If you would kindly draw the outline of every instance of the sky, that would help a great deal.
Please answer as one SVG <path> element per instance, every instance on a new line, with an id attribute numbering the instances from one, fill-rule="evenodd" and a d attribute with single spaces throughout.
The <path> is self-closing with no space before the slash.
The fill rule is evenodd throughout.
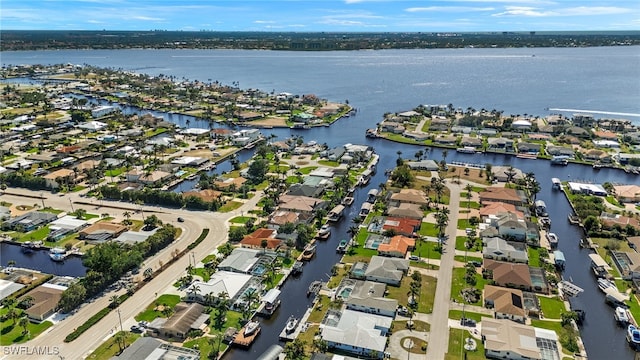
<path id="1" fill-rule="evenodd" d="M 444 0 L 440 1 L 366 0 L 255 0 L 251 1 L 193 0 L 0 0 L 0 30 L 160 30 L 209 31 L 362 32 L 462 32 L 485 31 L 575 31 L 598 30 L 640 30 L 640 0 Z"/>

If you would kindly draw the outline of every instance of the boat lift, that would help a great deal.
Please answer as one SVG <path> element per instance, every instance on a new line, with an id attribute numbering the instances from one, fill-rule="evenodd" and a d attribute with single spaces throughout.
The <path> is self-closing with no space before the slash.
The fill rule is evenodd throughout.
<path id="1" fill-rule="evenodd" d="M 571 282 L 566 280 L 564 280 L 559 283 L 561 289 L 563 293 L 571 297 L 574 297 L 583 292 L 584 290 Z"/>

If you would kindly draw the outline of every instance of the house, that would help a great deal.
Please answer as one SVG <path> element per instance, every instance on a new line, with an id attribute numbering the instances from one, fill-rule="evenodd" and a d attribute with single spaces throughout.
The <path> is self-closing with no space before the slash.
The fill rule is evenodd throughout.
<path id="1" fill-rule="evenodd" d="M 567 182 L 567 188 L 574 194 L 581 194 L 601 196 L 607 196 L 608 194 L 602 185 L 598 184 L 583 183 L 571 182 Z"/>
<path id="2" fill-rule="evenodd" d="M 487 149 L 493 150 L 508 151 L 513 151 L 514 143 L 513 139 L 509 139 L 504 137 L 499 137 L 495 138 L 490 136 L 487 140 L 488 145 Z"/>
<path id="3" fill-rule="evenodd" d="M 396 207 L 392 207 L 388 209 L 388 215 L 395 217 L 404 217 L 414 219 L 421 219 L 424 217 L 424 213 L 420 206 L 416 204 L 405 203 L 401 203 Z"/>
<path id="4" fill-rule="evenodd" d="M 402 189 L 398 192 L 394 193 L 390 196 L 390 201 L 395 205 L 399 203 L 405 203 L 416 204 L 421 206 L 429 204 L 429 200 L 425 195 L 424 191 L 416 189 Z"/>
<path id="5" fill-rule="evenodd" d="M 289 188 L 287 192 L 288 195 L 297 196 L 303 196 L 308 197 L 319 198 L 324 191 L 324 186 L 315 186 L 296 183 L 298 184 L 292 184 Z M 308 176 L 304 179 L 307 180 Z"/>
<path id="6" fill-rule="evenodd" d="M 101 130 L 107 126 L 107 124 L 99 121 L 90 121 L 75 126 L 78 128 L 87 131 L 92 132 L 96 132 Z"/>
<path id="7" fill-rule="evenodd" d="M 572 158 L 575 157 L 575 152 L 572 148 L 568 147 L 560 146 L 555 146 L 551 145 L 546 147 L 546 151 L 548 155 L 555 156 L 567 156 Z"/>
<path id="8" fill-rule="evenodd" d="M 499 214 L 496 219 L 492 221 L 492 225 L 498 229 L 499 234 L 503 237 L 507 237 L 523 241 L 526 238 L 527 226 L 524 220 L 520 220 L 515 214 L 509 213 Z"/>
<path id="9" fill-rule="evenodd" d="M 193 281 L 187 289 L 187 296 L 185 297 L 185 301 L 190 302 L 198 302 L 204 305 L 208 296 L 212 296 L 211 300 L 215 301 L 215 300 L 221 293 L 226 293 L 231 303 L 235 302 L 241 295 L 241 290 L 245 289 L 247 284 L 251 281 L 253 275 L 241 273 L 221 270 L 212 274 L 209 281 L 205 282 L 198 280 Z M 200 290 L 196 292 L 188 290 L 194 288 L 194 287 Z"/>
<path id="10" fill-rule="evenodd" d="M 96 107 L 91 110 L 91 114 L 93 118 L 97 118 L 102 117 L 118 110 L 115 106 L 102 105 Z"/>
<path id="11" fill-rule="evenodd" d="M 479 214 L 481 218 L 485 219 L 489 217 L 497 217 L 502 214 L 509 213 L 515 214 L 518 218 L 524 220 L 524 212 L 517 210 L 516 206 L 512 204 L 501 202 L 487 202 L 483 207 L 479 209 Z"/>
<path id="12" fill-rule="evenodd" d="M 21 298 L 21 300 L 27 297 L 27 296 L 32 298 L 32 306 L 25 311 L 29 319 L 39 323 L 43 321 L 54 313 L 62 296 L 62 294 L 67 287 L 50 283 L 46 283 L 37 287 Z"/>
<path id="13" fill-rule="evenodd" d="M 384 358 L 384 351 L 386 347 L 387 338 L 393 319 L 385 316 L 371 314 L 367 314 L 357 311 L 347 310 L 343 310 L 342 313 L 333 313 L 324 326 L 321 331 L 321 338 L 326 341 L 330 350 L 334 349 L 359 356 L 374 356 L 379 359 Z"/>
<path id="14" fill-rule="evenodd" d="M 254 266 L 258 260 L 258 257 L 262 251 L 258 250 L 243 248 L 235 248 L 232 253 L 223 260 L 217 267 L 220 270 L 242 273 L 248 274 Z"/>
<path id="15" fill-rule="evenodd" d="M 526 196 L 520 191 L 514 189 L 502 187 L 487 187 L 483 191 L 479 193 L 479 199 L 481 204 L 484 204 L 488 202 L 502 202 L 516 206 L 522 206 L 526 204 Z"/>
<path id="16" fill-rule="evenodd" d="M 105 241 L 109 239 L 112 239 L 117 237 L 128 229 L 127 227 L 120 224 L 115 223 L 111 222 L 97 222 L 84 229 L 79 232 L 79 239 L 93 241 Z"/>
<path id="17" fill-rule="evenodd" d="M 279 210 L 287 210 L 299 212 L 304 213 L 312 213 L 319 209 L 326 207 L 327 204 L 326 201 L 316 198 L 308 197 L 304 196 L 282 195 L 279 199 L 280 204 L 279 205 Z"/>
<path id="18" fill-rule="evenodd" d="M 393 217 L 388 217 L 384 219 L 382 230 L 384 231 L 393 230 L 395 234 L 403 235 L 410 237 L 414 237 L 416 233 L 419 229 L 421 225 L 421 221 L 416 219 Z"/>
<path id="19" fill-rule="evenodd" d="M 396 235 L 390 239 L 390 243 L 385 243 L 379 244 L 377 250 L 379 255 L 384 256 L 404 258 L 407 254 L 407 252 L 413 250 L 415 247 L 415 239 L 413 238 L 406 237 L 402 235 Z"/>
<path id="20" fill-rule="evenodd" d="M 422 160 L 418 161 L 409 161 L 405 163 L 413 170 L 419 170 L 436 171 L 439 169 L 439 165 L 433 160 Z"/>
<path id="21" fill-rule="evenodd" d="M 156 170 L 148 172 L 140 169 L 132 169 L 125 174 L 126 181 L 136 183 L 136 182 L 148 185 L 163 181 L 173 176 L 172 174 L 164 171 Z"/>
<path id="22" fill-rule="evenodd" d="M 519 142 L 517 145 L 517 152 L 523 154 L 521 153 L 532 154 L 538 154 L 540 151 L 540 144 L 535 143 Z"/>
<path id="23" fill-rule="evenodd" d="M 465 136 L 461 139 L 460 145 L 466 147 L 471 147 L 478 148 L 482 147 L 483 143 L 482 139 L 477 137 L 473 137 Z"/>
<path id="24" fill-rule="evenodd" d="M 32 211 L 27 213 L 10 219 L 2 223 L 2 229 L 6 230 L 10 230 L 27 232 L 35 229 L 45 225 L 56 219 L 57 215 L 51 213 L 45 212 Z"/>
<path id="25" fill-rule="evenodd" d="M 526 319 L 526 310 L 524 305 L 523 292 L 517 289 L 512 289 L 490 285 L 485 285 L 483 292 L 484 303 L 484 307 L 493 309 L 495 318 L 500 319 L 507 319 L 525 324 Z"/>
<path id="26" fill-rule="evenodd" d="M 239 189 L 247 180 L 247 179 L 241 176 L 237 177 L 229 178 L 222 180 L 218 180 L 214 181 L 214 186 L 217 188 L 222 190 L 227 189 L 234 187 L 236 188 L 234 189 Z"/>
<path id="27" fill-rule="evenodd" d="M 515 131 L 527 131 L 531 129 L 532 124 L 530 121 L 523 119 L 518 119 L 514 121 L 513 121 L 511 125 L 511 128 Z"/>
<path id="28" fill-rule="evenodd" d="M 535 329 L 531 326 L 520 324 L 509 320 L 499 319 L 483 318 L 481 325 L 481 332 L 485 350 L 485 355 L 487 358 L 500 359 L 514 359 L 519 360 L 523 359 L 538 360 L 543 360 L 542 355 L 540 350 L 537 345 L 536 334 Z"/>
<path id="29" fill-rule="evenodd" d="M 392 285 L 397 286 L 399 285 L 403 277 L 407 272 L 409 268 L 409 260 L 403 259 L 393 258 L 378 256 L 372 256 L 370 261 L 363 275 L 365 280 L 375 281 Z"/>
<path id="30" fill-rule="evenodd" d="M 276 231 L 272 229 L 260 228 L 252 233 L 247 235 L 240 241 L 240 245 L 244 248 L 257 249 L 265 249 L 262 246 L 262 241 L 266 239 L 266 249 L 273 250 L 276 250 L 282 245 L 283 241 L 275 238 Z"/>
<path id="31" fill-rule="evenodd" d="M 150 360 L 172 359 L 191 360 L 195 360 L 200 359 L 200 352 L 197 350 L 173 345 L 151 337 L 140 337 L 117 356 L 112 357 L 111 360 L 137 360 L 141 359 Z"/>
<path id="32" fill-rule="evenodd" d="M 191 197 L 195 197 L 200 199 L 206 202 L 211 202 L 219 199 L 222 197 L 223 193 L 219 191 L 211 189 L 206 189 L 202 190 L 187 191 L 182 193 L 184 198 Z"/>
<path id="33" fill-rule="evenodd" d="M 528 257 L 526 247 L 523 243 L 511 242 L 498 237 L 492 237 L 490 238 L 483 238 L 483 242 L 484 246 L 482 251 L 484 259 L 491 259 L 510 262 L 521 263 L 528 263 Z"/>
<path id="34" fill-rule="evenodd" d="M 635 203 L 640 202 L 640 185 L 617 185 L 613 186 L 614 192 L 618 201 L 627 203 Z"/>
<path id="35" fill-rule="evenodd" d="M 282 210 L 276 210 L 270 215 L 268 223 L 277 226 L 281 226 L 287 223 L 297 224 L 302 220 L 300 214 L 296 212 L 292 211 Z"/>
<path id="36" fill-rule="evenodd" d="M 516 180 L 520 180 L 525 178 L 524 173 L 520 169 L 507 166 L 493 166 L 492 168 L 493 178 L 501 182 L 506 182 L 510 181 L 513 182 Z"/>
<path id="37" fill-rule="evenodd" d="M 532 285 L 530 270 L 528 265 L 520 263 L 513 263 L 497 261 L 488 259 L 483 259 L 483 270 L 491 272 L 494 281 L 496 285 L 513 288 L 524 290 L 531 291 Z"/>
<path id="38" fill-rule="evenodd" d="M 434 142 L 444 145 L 450 145 L 450 146 L 454 145 L 458 142 L 458 138 L 455 136 L 439 136 L 434 139 Z"/>
<path id="39" fill-rule="evenodd" d="M 155 321 L 149 324 L 148 328 L 152 334 L 158 336 L 169 339 L 175 339 L 184 340 L 192 329 L 200 329 L 209 318 L 209 314 L 203 314 L 204 306 L 198 303 L 193 303 L 189 304 L 183 303 L 177 303 L 174 314 L 169 319 L 157 318 L 162 320 L 158 322 Z M 162 324 L 158 328 L 157 324 Z"/>
<path id="40" fill-rule="evenodd" d="M 59 189 L 63 184 L 73 185 L 75 182 L 75 174 L 73 170 L 63 168 L 52 172 L 42 177 L 45 179 L 47 187 L 53 189 Z"/>
<path id="41" fill-rule="evenodd" d="M 398 300 L 392 299 L 384 298 L 386 288 L 385 284 L 370 281 L 348 280 L 355 282 L 352 286 L 352 289 L 347 299 L 343 299 L 347 309 L 357 311 L 390 317 L 394 319 L 398 305 Z"/>

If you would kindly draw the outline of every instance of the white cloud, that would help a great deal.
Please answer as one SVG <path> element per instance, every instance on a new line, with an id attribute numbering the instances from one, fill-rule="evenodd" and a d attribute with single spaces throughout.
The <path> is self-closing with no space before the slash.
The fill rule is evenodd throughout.
<path id="1" fill-rule="evenodd" d="M 477 7 L 455 6 L 430 6 L 428 7 L 415 7 L 407 8 L 403 11 L 410 12 L 473 12 L 492 11 L 496 9 L 492 7 Z"/>
<path id="2" fill-rule="evenodd" d="M 130 17 L 131 19 L 145 21 L 163 21 L 166 19 L 161 18 L 144 16 L 138 15 L 139 16 L 134 16 Z"/>
<path id="3" fill-rule="evenodd" d="M 276 23 L 275 21 L 263 20 L 255 20 L 254 23 L 259 24 L 272 24 Z"/>
<path id="4" fill-rule="evenodd" d="M 617 7 L 594 6 L 590 7 L 585 6 L 568 8 L 562 8 L 551 10 L 543 10 L 534 7 L 514 6 L 506 6 L 504 12 L 494 14 L 491 16 L 513 16 L 536 17 L 544 17 L 583 16 L 606 15 L 621 14 L 633 12 L 632 9 Z"/>

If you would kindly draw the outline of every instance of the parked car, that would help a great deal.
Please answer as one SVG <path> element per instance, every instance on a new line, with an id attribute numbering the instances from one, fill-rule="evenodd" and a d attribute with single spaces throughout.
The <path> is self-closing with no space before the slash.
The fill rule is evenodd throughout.
<path id="1" fill-rule="evenodd" d="M 181 223 L 185 221 L 184 220 L 182 217 L 178 217 L 177 220 L 177 221 Z"/>
<path id="2" fill-rule="evenodd" d="M 132 333 L 140 333 L 144 332 L 144 328 L 141 327 L 137 325 L 132 325 L 130 329 Z"/>
<path id="3" fill-rule="evenodd" d="M 413 255 L 408 258 L 412 261 L 418 261 L 421 259 L 418 256 L 414 255 Z"/>
<path id="4" fill-rule="evenodd" d="M 460 323 L 462 326 L 475 327 L 476 325 L 476 321 L 472 319 L 466 318 L 462 318 L 460 321 Z"/>

